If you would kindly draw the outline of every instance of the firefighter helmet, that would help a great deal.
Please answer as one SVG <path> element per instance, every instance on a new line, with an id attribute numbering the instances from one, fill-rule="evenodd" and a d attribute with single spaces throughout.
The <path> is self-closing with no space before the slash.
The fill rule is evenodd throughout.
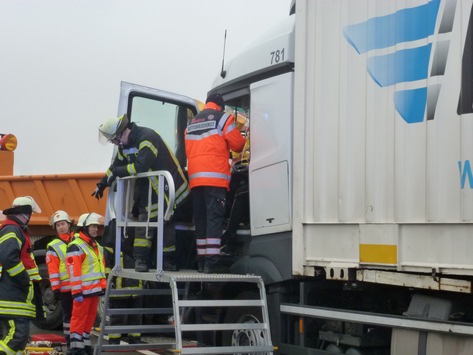
<path id="1" fill-rule="evenodd" d="M 69 216 L 68 213 L 62 210 L 58 210 L 52 215 L 49 222 L 52 227 L 55 228 L 55 224 L 60 221 L 65 221 L 69 223 L 72 223 L 72 221 Z"/>
<path id="2" fill-rule="evenodd" d="M 119 134 L 123 132 L 128 125 L 129 121 L 128 116 L 125 114 L 118 117 L 114 117 L 107 120 L 99 126 L 99 139 L 102 140 L 102 137 L 109 142 L 115 139 Z"/>
<path id="3" fill-rule="evenodd" d="M 92 225 L 92 224 L 99 225 L 103 224 L 103 216 L 100 215 L 94 212 L 90 213 L 82 214 L 79 218 L 77 225 L 79 227 L 86 227 Z"/>
<path id="4" fill-rule="evenodd" d="M 25 196 L 21 197 L 16 197 L 12 204 L 12 207 L 3 211 L 3 215 L 28 213 L 30 214 L 34 212 L 38 213 L 42 213 L 40 208 L 35 201 L 32 196 Z"/>

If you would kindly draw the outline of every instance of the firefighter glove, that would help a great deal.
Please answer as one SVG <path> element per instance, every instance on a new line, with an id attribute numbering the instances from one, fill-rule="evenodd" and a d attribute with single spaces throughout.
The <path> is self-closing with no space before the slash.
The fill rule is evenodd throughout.
<path id="1" fill-rule="evenodd" d="M 103 197 L 103 193 L 106 187 L 106 185 L 100 182 L 96 184 L 97 186 L 96 190 L 90 195 L 93 196 L 99 200 L 100 199 Z"/>
<path id="2" fill-rule="evenodd" d="M 81 295 L 74 298 L 75 301 L 76 299 L 76 301 L 81 303 L 82 301 L 83 303 L 83 296 Z"/>
<path id="3" fill-rule="evenodd" d="M 116 175 L 112 173 L 109 177 L 108 175 L 107 181 L 107 185 L 110 186 L 111 186 L 116 179 Z"/>

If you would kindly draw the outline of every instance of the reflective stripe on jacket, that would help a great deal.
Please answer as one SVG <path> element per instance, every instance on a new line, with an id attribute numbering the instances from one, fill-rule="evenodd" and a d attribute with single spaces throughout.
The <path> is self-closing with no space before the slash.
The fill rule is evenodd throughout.
<path id="1" fill-rule="evenodd" d="M 31 242 L 27 243 L 28 236 L 15 221 L 7 220 L 0 226 L 0 268 L 1 272 L 0 277 L 0 316 L 13 317 L 23 317 L 36 318 L 36 308 L 33 302 L 34 295 L 32 282 L 24 263 L 31 264 L 31 256 L 26 250 L 31 247 Z M 19 257 L 27 257 L 25 262 Z"/>
<path id="2" fill-rule="evenodd" d="M 29 234 L 23 230 L 25 237 L 25 242 L 21 251 L 20 258 L 23 263 L 31 281 L 35 281 L 37 282 L 42 280 L 42 279 L 39 273 L 39 269 L 36 263 L 33 251 L 31 240 Z"/>
<path id="3" fill-rule="evenodd" d="M 209 101 L 205 106 L 203 111 L 196 115 L 186 130 L 185 141 L 188 164 L 189 182 L 191 188 L 198 186 L 210 186 L 223 187 L 229 190 L 229 185 L 231 176 L 229 159 L 230 155 L 230 149 L 236 152 L 240 152 L 243 148 L 246 141 L 239 131 L 236 127 L 233 115 L 217 110 L 218 106 Z"/>
<path id="4" fill-rule="evenodd" d="M 53 291 L 58 290 L 62 292 L 67 292 L 71 290 L 66 260 L 67 247 L 73 237 L 72 233 L 68 234 L 60 235 L 49 243 L 47 247 L 46 259 L 48 270 L 51 287 Z"/>
<path id="5" fill-rule="evenodd" d="M 135 123 L 131 123 L 130 129 L 129 140 L 127 146 L 120 146 L 112 164 L 107 171 L 101 182 L 107 185 L 107 177 L 114 174 L 119 177 L 132 176 L 139 173 L 157 171 L 162 170 L 167 171 L 172 175 L 175 187 L 175 206 L 179 205 L 190 193 L 189 185 L 182 169 L 176 157 L 172 151 L 157 132 L 149 128 L 137 126 Z M 158 177 L 152 177 L 148 178 L 151 182 L 155 197 L 158 193 Z M 136 184 L 146 192 L 148 189 L 148 179 L 138 179 Z M 157 203 L 154 203 L 149 217 L 157 217 Z M 147 204 L 147 198 L 140 202 L 143 206 Z M 167 207 L 168 196 L 165 196 L 165 203 Z M 158 201 L 154 198 L 153 202 Z"/>
<path id="6" fill-rule="evenodd" d="M 71 290 L 72 295 L 81 295 L 85 296 L 102 295 L 106 287 L 105 264 L 103 253 L 103 248 L 95 241 L 80 231 L 71 243 L 67 246 L 67 264 L 69 275 Z"/>

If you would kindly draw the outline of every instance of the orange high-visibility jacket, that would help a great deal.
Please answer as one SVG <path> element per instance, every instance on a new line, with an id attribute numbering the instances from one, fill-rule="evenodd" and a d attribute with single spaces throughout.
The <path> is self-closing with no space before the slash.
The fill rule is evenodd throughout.
<path id="1" fill-rule="evenodd" d="M 66 234 L 61 234 L 47 245 L 46 259 L 51 287 L 53 291 L 58 290 L 62 292 L 70 292 L 70 287 L 69 276 L 66 263 L 67 246 L 73 240 L 73 233 L 68 233 Z"/>
<path id="2" fill-rule="evenodd" d="M 229 159 L 230 157 L 230 149 L 236 152 L 240 152 L 243 148 L 246 141 L 239 131 L 236 127 L 233 115 L 219 111 L 216 104 L 209 102 L 205 106 L 203 111 L 196 115 L 186 130 L 185 141 L 187 157 L 188 157 L 188 170 L 190 186 L 192 188 L 198 186 L 210 186 L 223 187 L 228 190 L 231 176 Z"/>
<path id="3" fill-rule="evenodd" d="M 102 295 L 106 287 L 105 262 L 103 252 L 103 248 L 94 240 L 81 231 L 76 235 L 74 240 L 67 246 L 67 263 L 71 288 L 71 292 L 73 297 L 81 295 L 86 296 Z"/>

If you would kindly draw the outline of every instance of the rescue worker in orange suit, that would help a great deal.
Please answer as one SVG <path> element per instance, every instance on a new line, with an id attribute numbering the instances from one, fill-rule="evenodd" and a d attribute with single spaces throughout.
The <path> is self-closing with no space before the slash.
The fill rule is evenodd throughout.
<path id="1" fill-rule="evenodd" d="M 2 211 L 7 219 L 3 221 L 0 230 L 0 327 L 1 331 L 0 340 L 0 354 L 22 354 L 28 342 L 30 331 L 30 319 L 41 317 L 42 309 L 42 302 L 38 302 L 39 310 L 35 304 L 35 299 L 41 297 L 36 294 L 34 298 L 34 284 L 40 280 L 39 271 L 32 255 L 31 248 L 32 244 L 28 232 L 28 224 L 33 212 L 41 213 L 41 210 L 31 196 L 17 197 L 13 202 L 12 207 Z"/>
<path id="2" fill-rule="evenodd" d="M 93 355 L 93 350 L 90 335 L 96 317 L 99 301 L 99 297 L 104 294 L 106 286 L 105 263 L 103 249 L 95 240 L 98 234 L 98 225 L 102 223 L 103 217 L 93 212 L 81 215 L 77 223 L 78 231 L 73 241 L 68 244 L 66 257 L 73 300 L 73 306 L 70 327 L 70 349 L 69 354 L 76 355 Z"/>
<path id="3" fill-rule="evenodd" d="M 73 222 L 67 212 L 58 209 L 50 218 L 50 224 L 56 232 L 58 237 L 53 239 L 47 246 L 46 261 L 48 269 L 50 284 L 54 294 L 54 299 L 61 302 L 63 321 L 63 328 L 68 350 L 70 347 L 70 323 L 73 303 L 66 259 L 67 247 L 69 243 L 73 240 L 73 232 L 72 230 Z"/>
<path id="4" fill-rule="evenodd" d="M 235 119 L 233 115 L 224 112 L 224 101 L 222 96 L 217 93 L 208 96 L 203 110 L 195 116 L 186 130 L 185 142 L 188 161 L 188 167 L 189 181 L 192 193 L 194 217 L 196 232 L 197 260 L 198 271 L 206 273 L 222 273 L 227 271 L 220 259 L 220 247 L 226 207 L 226 193 L 229 189 L 231 176 L 229 159 L 231 150 L 235 152 L 241 152 L 244 147 L 246 140 L 240 133 L 235 124 Z"/>
<path id="5" fill-rule="evenodd" d="M 134 123 L 130 123 L 127 115 L 107 120 L 99 128 L 99 133 L 101 137 L 118 146 L 118 151 L 112 163 L 102 180 L 97 184 L 97 188 L 92 195 L 99 199 L 103 196 L 104 189 L 110 186 L 116 177 L 132 176 L 141 173 L 162 170 L 169 171 L 173 178 L 175 187 L 175 208 L 183 202 L 190 192 L 187 180 L 177 158 L 158 133 L 150 128 L 138 126 Z M 158 207 L 157 203 L 158 187 L 158 177 L 137 179 L 135 184 L 133 214 L 141 222 L 157 220 Z M 147 272 L 152 264 L 151 259 L 151 248 L 156 239 L 156 228 L 136 227 L 133 246 L 133 255 L 135 262 L 135 272 Z M 163 264 L 165 269 L 171 271 L 176 270 L 175 261 L 175 232 L 173 222 L 167 222 L 164 227 L 163 239 L 164 257 Z M 152 185 L 151 210 L 148 212 L 148 200 L 149 180 Z M 164 202 L 167 209 L 167 195 Z"/>

